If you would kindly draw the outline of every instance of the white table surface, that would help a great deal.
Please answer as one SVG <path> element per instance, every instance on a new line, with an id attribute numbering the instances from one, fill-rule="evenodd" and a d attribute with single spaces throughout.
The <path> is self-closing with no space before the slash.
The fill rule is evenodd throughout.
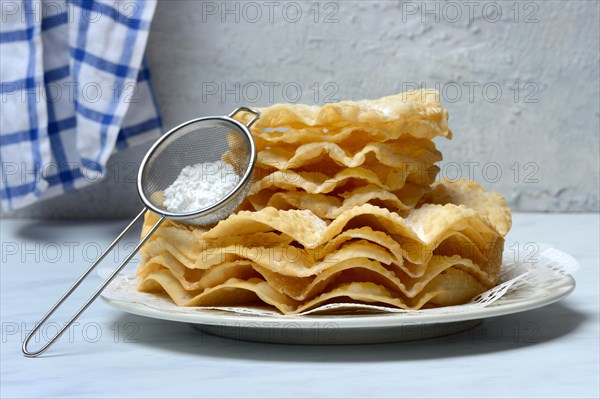
<path id="1" fill-rule="evenodd" d="M 95 258 L 98 248 L 106 246 L 124 225 L 124 221 L 69 222 L 1 219 L 1 320 L 2 324 L 0 393 L 2 398 L 19 397 L 376 397 L 599 397 L 599 214 L 514 214 L 514 226 L 506 242 L 546 242 L 572 255 L 581 262 L 582 268 L 576 275 L 577 288 L 570 297 L 541 309 L 490 319 L 474 329 L 457 335 L 425 341 L 359 346 L 303 346 L 250 343 L 203 335 L 186 324 L 143 318 L 116 310 L 99 300 L 79 319 L 78 324 L 41 358 L 24 358 L 19 347 L 23 336 L 88 264 L 85 259 Z M 119 247 L 118 258 L 124 259 L 127 245 Z M 75 299 L 82 300 L 86 292 L 78 291 Z M 137 237 L 133 236 L 126 240 L 130 247 Z M 93 284 L 101 280 L 95 275 Z"/>

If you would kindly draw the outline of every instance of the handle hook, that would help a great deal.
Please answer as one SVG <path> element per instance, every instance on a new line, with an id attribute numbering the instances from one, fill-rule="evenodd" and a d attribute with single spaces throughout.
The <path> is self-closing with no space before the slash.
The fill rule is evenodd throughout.
<path id="1" fill-rule="evenodd" d="M 260 112 L 255 110 L 248 107 L 239 107 L 233 111 L 227 116 L 231 118 L 232 118 L 238 113 L 242 111 L 244 111 L 256 115 L 245 125 L 249 128 L 260 118 L 261 114 Z"/>

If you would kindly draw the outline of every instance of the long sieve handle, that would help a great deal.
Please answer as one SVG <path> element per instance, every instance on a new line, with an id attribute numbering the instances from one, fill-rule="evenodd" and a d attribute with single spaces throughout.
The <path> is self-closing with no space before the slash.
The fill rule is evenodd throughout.
<path id="1" fill-rule="evenodd" d="M 115 246 L 127 233 L 132 228 L 135 223 L 141 219 L 147 210 L 145 207 L 120 234 L 100 256 L 81 276 L 37 324 L 35 328 L 29 332 L 22 345 L 22 351 L 26 357 L 37 357 L 48 349 L 51 345 L 57 341 L 60 337 L 68 328 L 93 302 L 124 267 L 136 254 L 140 248 L 148 239 L 165 219 L 161 217 L 126 258 L 94 293 L 68 321 L 46 344 L 36 351 L 32 351 L 27 348 L 30 340 L 45 323 L 48 319 L 78 287 L 89 275 L 92 271 L 112 250 Z"/>

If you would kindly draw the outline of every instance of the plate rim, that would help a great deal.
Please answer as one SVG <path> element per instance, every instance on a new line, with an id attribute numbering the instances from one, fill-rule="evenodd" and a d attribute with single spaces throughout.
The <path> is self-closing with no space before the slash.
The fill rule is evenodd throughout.
<path id="1" fill-rule="evenodd" d="M 111 299 L 101 295 L 102 300 L 109 305 L 122 311 L 140 316 L 156 319 L 202 325 L 217 325 L 226 326 L 235 324 L 236 327 L 261 328 L 260 324 L 270 328 L 277 328 L 276 323 L 285 324 L 295 323 L 295 327 L 310 329 L 322 328 L 326 325 L 336 324 L 336 328 L 350 329 L 355 328 L 370 328 L 399 327 L 418 324 L 436 324 L 457 322 L 502 316 L 532 310 L 552 304 L 570 295 L 576 287 L 576 281 L 570 274 L 561 275 L 557 280 L 561 284 L 549 295 L 538 297 L 528 298 L 524 301 L 518 301 L 502 304 L 495 303 L 490 306 L 461 311 L 454 313 L 398 313 L 347 315 L 279 315 L 275 316 L 244 314 L 237 314 L 232 312 L 212 313 L 199 311 L 195 313 L 179 313 L 153 308 L 142 303 L 135 303 Z M 243 326 L 252 322 L 253 326 Z"/>

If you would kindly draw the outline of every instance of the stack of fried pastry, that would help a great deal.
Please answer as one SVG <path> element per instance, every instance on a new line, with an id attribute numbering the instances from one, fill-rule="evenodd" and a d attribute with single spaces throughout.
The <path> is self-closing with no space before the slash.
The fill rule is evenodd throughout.
<path id="1" fill-rule="evenodd" d="M 275 105 L 261 110 L 261 117 L 252 128 L 258 150 L 258 162 L 250 194 L 238 211 L 216 225 L 199 228 L 166 220 L 142 249 L 142 260 L 138 269 L 138 287 L 141 291 L 167 294 L 179 306 L 241 306 L 270 305 L 285 314 L 299 313 L 328 303 L 365 303 L 411 309 L 454 305 L 464 303 L 498 283 L 504 238 L 510 227 L 510 212 L 500 194 L 486 192 L 474 182 L 442 180 L 435 182 L 441 157 L 432 140 L 438 136 L 452 138 L 447 123 L 447 112 L 441 107 L 437 92 L 417 91 L 371 101 L 343 102 L 318 107 L 301 105 Z M 158 220 L 156 215 L 147 213 L 143 234 Z"/>

